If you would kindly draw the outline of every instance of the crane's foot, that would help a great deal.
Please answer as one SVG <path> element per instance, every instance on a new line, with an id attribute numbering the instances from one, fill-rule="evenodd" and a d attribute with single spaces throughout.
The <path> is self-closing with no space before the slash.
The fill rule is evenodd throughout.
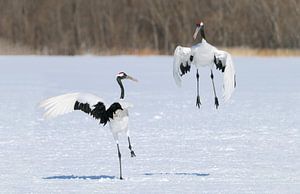
<path id="1" fill-rule="evenodd" d="M 200 96 L 198 94 L 196 101 L 196 107 L 200 108 L 201 103 L 200 100 Z"/>
<path id="2" fill-rule="evenodd" d="M 131 157 L 136 157 L 136 156 L 133 150 L 131 150 Z"/>
<path id="3" fill-rule="evenodd" d="M 120 177 L 120 180 L 124 180 L 123 177 Z"/>
<path id="4" fill-rule="evenodd" d="M 219 106 L 219 102 L 217 97 L 215 97 L 215 104 L 217 110 Z"/>

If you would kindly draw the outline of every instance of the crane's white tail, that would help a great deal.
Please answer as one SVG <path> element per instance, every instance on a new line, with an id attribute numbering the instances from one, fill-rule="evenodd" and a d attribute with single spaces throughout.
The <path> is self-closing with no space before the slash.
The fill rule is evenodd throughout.
<path id="1" fill-rule="evenodd" d="M 223 84 L 224 90 L 224 98 L 225 102 L 229 100 L 231 96 L 234 91 L 236 83 L 235 76 L 235 70 L 232 59 L 231 55 L 228 53 L 227 52 L 226 61 L 226 66 L 224 74 L 224 86 Z"/>

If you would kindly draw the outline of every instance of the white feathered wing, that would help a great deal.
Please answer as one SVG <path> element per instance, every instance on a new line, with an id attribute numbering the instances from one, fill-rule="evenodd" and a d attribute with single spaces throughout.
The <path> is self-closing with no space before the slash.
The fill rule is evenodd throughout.
<path id="1" fill-rule="evenodd" d="M 215 53 L 216 58 L 219 60 L 221 60 L 223 66 L 225 66 L 225 69 L 223 77 L 223 88 L 224 92 L 223 95 L 225 102 L 229 100 L 231 96 L 234 91 L 236 84 L 235 68 L 234 67 L 231 55 L 228 53 L 224 51 L 220 50 L 216 50 Z"/>
<path id="2" fill-rule="evenodd" d="M 177 86 L 181 87 L 181 79 L 182 73 L 180 67 L 181 63 L 185 68 L 188 64 L 190 67 L 190 63 L 189 61 L 191 53 L 191 48 L 187 47 L 177 46 L 174 52 L 173 69 L 173 77 Z"/>
<path id="3" fill-rule="evenodd" d="M 44 115 L 43 115 L 45 119 L 53 118 L 57 117 L 57 116 L 69 113 L 74 111 L 74 105 L 76 101 L 81 101 L 79 102 L 87 103 L 91 106 L 96 104 L 99 102 L 103 102 L 102 98 L 99 97 L 95 95 L 87 93 L 67 93 L 69 94 L 65 94 L 53 97 L 45 100 L 40 103 L 39 107 L 44 109 L 45 111 Z"/>

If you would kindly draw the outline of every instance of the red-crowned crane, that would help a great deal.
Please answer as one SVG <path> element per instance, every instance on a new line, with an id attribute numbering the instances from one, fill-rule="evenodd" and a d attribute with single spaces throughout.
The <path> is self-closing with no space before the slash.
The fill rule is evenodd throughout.
<path id="1" fill-rule="evenodd" d="M 44 117 L 47 118 L 53 118 L 76 110 L 80 110 L 88 114 L 94 118 L 100 120 L 100 124 L 106 125 L 108 122 L 113 136 L 117 146 L 118 155 L 119 161 L 120 179 L 123 179 L 122 174 L 121 153 L 120 153 L 118 137 L 119 133 L 126 132 L 128 139 L 129 147 L 132 158 L 136 156 L 132 148 L 130 140 L 130 136 L 128 126 L 129 117 L 128 110 L 132 105 L 124 101 L 124 97 L 125 93 L 123 83 L 122 85 L 122 80 L 127 79 L 138 82 L 136 79 L 128 75 L 124 72 L 117 73 L 116 79 L 121 89 L 120 100 L 111 104 L 109 108 L 107 109 L 103 100 L 99 97 L 95 95 L 87 93 L 69 93 L 53 97 L 45 100 L 40 103 L 40 107 L 45 110 Z"/>
<path id="2" fill-rule="evenodd" d="M 178 86 L 181 86 L 181 77 L 185 74 L 190 71 L 191 64 L 195 65 L 197 71 L 196 75 L 197 81 L 197 94 L 196 105 L 199 109 L 201 104 L 199 93 L 199 75 L 198 68 L 206 66 L 211 68 L 210 75 L 212 82 L 215 99 L 215 105 L 218 109 L 219 103 L 216 93 L 214 81 L 214 77 L 212 68 L 215 67 L 224 73 L 223 90 L 224 88 L 224 100 L 227 101 L 231 96 L 236 86 L 235 71 L 231 55 L 225 51 L 219 50 L 215 47 L 208 43 L 205 38 L 204 27 L 203 21 L 196 24 L 196 29 L 193 37 L 195 41 L 199 30 L 201 35 L 199 44 L 194 45 L 190 48 L 186 47 L 177 46 L 174 52 L 173 72 L 173 76 L 175 81 Z"/>

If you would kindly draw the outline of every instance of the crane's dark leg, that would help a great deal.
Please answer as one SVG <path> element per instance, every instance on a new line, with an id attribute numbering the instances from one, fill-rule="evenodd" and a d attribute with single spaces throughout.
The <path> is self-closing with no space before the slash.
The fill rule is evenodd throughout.
<path id="1" fill-rule="evenodd" d="M 136 156 L 133 150 L 132 151 L 131 141 L 130 143 L 130 138 L 128 135 L 128 139 L 129 147 L 131 153 L 131 157 L 136 157 Z"/>
<path id="2" fill-rule="evenodd" d="M 219 105 L 217 94 L 216 96 L 216 93 L 214 81 L 214 77 L 212 69 L 211 70 L 211 75 L 210 75 L 212 82 L 213 88 L 215 99 L 215 104 L 217 110 Z"/>
<path id="3" fill-rule="evenodd" d="M 199 109 L 200 108 L 201 102 L 200 102 L 199 87 L 199 73 L 197 68 L 196 79 L 197 77 L 197 94 L 196 105 Z"/>
<path id="4" fill-rule="evenodd" d="M 120 173 L 120 179 L 122 180 L 123 179 L 122 175 L 122 171 L 121 158 L 121 152 L 120 154 L 119 144 L 117 144 L 118 154 L 119 161 Z"/>

